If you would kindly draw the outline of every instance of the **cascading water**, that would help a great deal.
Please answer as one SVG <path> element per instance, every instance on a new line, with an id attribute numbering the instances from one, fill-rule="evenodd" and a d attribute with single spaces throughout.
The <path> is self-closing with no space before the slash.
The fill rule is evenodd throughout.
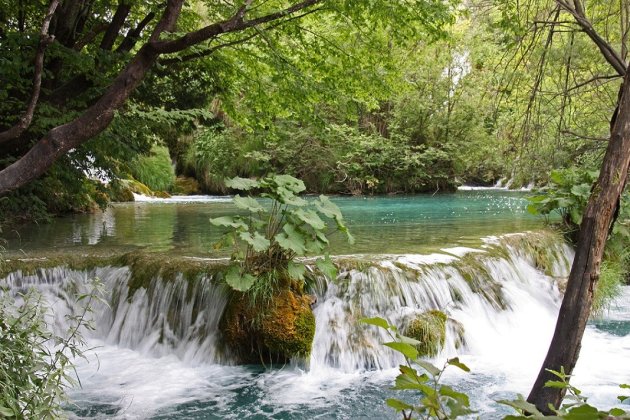
<path id="1" fill-rule="evenodd" d="M 473 374 L 448 373 L 444 379 L 470 394 L 474 405 L 490 419 L 508 411 L 498 408 L 494 400 L 514 396 L 514 392 L 527 392 L 544 356 L 554 325 L 561 296 L 558 286 L 567 274 L 573 252 L 559 240 L 537 233 L 489 238 L 481 249 L 450 248 L 430 255 L 385 255 L 370 257 L 338 257 L 339 277 L 334 281 L 321 280 L 313 289 L 318 298 L 315 307 L 316 331 L 308 370 L 293 365 L 265 371 L 255 367 L 230 366 L 229 350 L 222 349 L 218 325 L 227 300 L 225 291 L 208 276 L 198 276 L 194 282 L 182 275 L 167 279 L 155 276 L 145 288 L 131 288 L 133 273 L 129 267 L 106 267 L 83 271 L 64 268 L 39 269 L 33 276 L 15 272 L 2 281 L 16 291 L 35 284 L 55 309 L 55 328 L 66 329 L 63 315 L 81 310 L 73 303 L 72 294 L 87 292 L 89 278 L 99 277 L 108 292 L 109 305 L 97 305 L 94 309 L 95 332 L 88 332 L 88 361 L 77 361 L 83 388 L 71 391 L 74 415 L 82 417 L 167 418 L 340 418 L 396 418 L 382 401 L 394 393 L 388 389 L 401 358 L 380 344 L 388 339 L 381 330 L 359 323 L 362 317 L 380 316 L 403 328 L 417 315 L 433 309 L 448 314 L 446 341 L 435 363 L 457 354 L 472 368 Z M 629 333 L 616 335 L 606 330 L 613 322 L 629 328 L 628 292 L 625 288 L 625 306 L 612 311 L 612 321 L 601 321 L 606 328 L 589 326 L 576 373 L 577 385 L 594 394 L 594 401 L 606 405 L 614 404 L 616 384 L 627 382 L 630 372 L 620 360 L 630 349 Z"/>

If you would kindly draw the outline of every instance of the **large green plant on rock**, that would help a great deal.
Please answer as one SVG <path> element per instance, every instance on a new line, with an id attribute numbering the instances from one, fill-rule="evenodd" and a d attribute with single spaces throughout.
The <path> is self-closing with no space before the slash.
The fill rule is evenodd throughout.
<path id="1" fill-rule="evenodd" d="M 258 356 L 261 360 L 284 361 L 294 356 L 304 356 L 309 353 L 314 333 L 314 317 L 310 308 L 311 298 L 305 294 L 303 287 L 307 273 L 306 264 L 295 259 L 309 255 L 323 255 L 330 244 L 326 234 L 332 231 L 339 231 L 347 235 L 349 242 L 354 241 L 345 225 L 339 208 L 325 196 L 308 200 L 297 196 L 306 189 L 302 181 L 287 175 L 271 175 L 258 180 L 235 178 L 226 181 L 226 185 L 233 190 L 256 191 L 266 201 L 259 201 L 251 196 L 234 196 L 234 204 L 246 214 L 210 219 L 213 225 L 229 228 L 217 247 L 232 247 L 231 263 L 225 273 L 225 281 L 236 292 L 223 317 L 222 327 L 227 343 L 239 353 L 240 359 L 247 362 L 254 362 Z M 329 255 L 315 259 L 315 268 L 330 279 L 336 277 L 336 270 Z"/>

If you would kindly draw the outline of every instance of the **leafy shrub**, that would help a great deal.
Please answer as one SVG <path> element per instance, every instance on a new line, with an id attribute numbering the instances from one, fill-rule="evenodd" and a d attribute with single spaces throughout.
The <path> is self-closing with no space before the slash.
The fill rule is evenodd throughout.
<path id="1" fill-rule="evenodd" d="M 94 281 L 92 293 L 77 298 L 84 301 L 84 312 L 69 318 L 70 327 L 63 337 L 50 331 L 45 319 L 49 309 L 39 293 L 33 289 L 19 296 L 19 301 L 12 297 L 7 290 L 0 291 L 0 417 L 19 418 L 57 418 L 61 416 L 63 403 L 68 399 L 64 390 L 78 382 L 73 373 L 72 357 L 82 357 L 85 343 L 79 330 L 93 327 L 86 317 L 91 310 L 91 304 L 100 292 L 100 284 Z"/>
<path id="2" fill-rule="evenodd" d="M 470 407 L 469 395 L 456 391 L 451 387 L 440 383 L 444 371 L 451 365 L 467 372 L 471 370 L 457 358 L 448 359 L 441 369 L 422 359 L 417 349 L 420 341 L 400 334 L 398 328 L 380 317 L 360 319 L 362 323 L 379 327 L 387 332 L 392 341 L 382 344 L 404 356 L 406 364 L 399 367 L 400 373 L 395 380 L 394 390 L 409 391 L 415 392 L 419 399 L 417 404 L 413 404 L 393 398 L 386 399 L 386 404 L 401 413 L 404 420 L 417 418 L 425 420 L 448 420 L 476 413 Z M 558 408 L 550 407 L 554 415 L 546 416 L 534 405 L 526 401 L 522 395 L 513 400 L 499 400 L 498 403 L 512 407 L 518 415 L 507 415 L 502 420 L 529 419 L 543 420 L 548 418 L 570 420 L 603 419 L 630 419 L 627 412 L 618 408 L 602 411 L 588 404 L 581 391 L 569 383 L 570 376 L 561 368 L 560 372 L 548 370 L 559 379 L 546 382 L 545 387 L 564 389 L 567 393 L 564 404 Z M 630 400 L 630 396 L 622 395 L 617 398 L 621 402 Z M 630 389 L 630 384 L 621 384 L 620 388 L 626 390 Z M 426 373 L 421 373 L 411 365 L 419 366 Z"/>
<path id="3" fill-rule="evenodd" d="M 392 340 L 383 344 L 404 356 L 406 364 L 399 367 L 401 373 L 396 377 L 394 390 L 409 390 L 419 394 L 419 400 L 417 404 L 410 404 L 401 400 L 392 398 L 386 400 L 387 404 L 398 412 L 402 413 L 404 419 L 412 419 L 415 413 L 422 419 L 453 419 L 475 413 L 470 407 L 469 397 L 465 394 L 457 391 L 451 387 L 440 383 L 441 376 L 450 365 L 467 372 L 471 370 L 457 358 L 449 359 L 441 369 L 422 359 L 417 347 L 423 343 L 419 341 L 400 334 L 397 327 L 390 324 L 382 318 L 362 318 L 361 322 L 384 329 Z M 414 368 L 412 364 L 419 366 L 426 372 L 422 374 Z"/>
<path id="4" fill-rule="evenodd" d="M 555 170 L 550 173 L 550 180 L 548 185 L 537 190 L 535 195 L 528 197 L 529 202 L 528 211 L 533 214 L 539 214 L 547 216 L 554 212 L 558 213 L 561 217 L 565 227 L 571 231 L 575 231 L 581 223 L 583 212 L 590 196 L 592 186 L 598 176 L 598 172 L 585 170 L 577 168 L 569 168 L 571 169 Z"/>
<path id="5" fill-rule="evenodd" d="M 259 190 L 261 196 L 271 200 L 271 207 L 267 208 L 253 197 L 236 195 L 233 203 L 240 209 L 246 211 L 247 215 L 227 216 L 211 219 L 213 225 L 230 228 L 217 246 L 233 246 L 232 263 L 225 276 L 226 281 L 233 289 L 244 292 L 249 291 L 262 296 L 270 296 L 283 286 L 282 282 L 294 280 L 303 282 L 306 269 L 304 265 L 296 262 L 294 258 L 311 254 L 320 254 L 325 251 L 329 243 L 326 233 L 328 225 L 320 216 L 333 220 L 336 230 L 346 234 L 349 241 L 353 239 L 344 223 L 342 215 L 338 207 L 322 194 L 318 199 L 306 200 L 297 195 L 305 190 L 304 182 L 288 175 L 273 175 L 257 180 L 237 178 L 226 180 L 226 185 L 232 189 L 244 191 Z M 332 277 L 335 269 L 328 255 L 316 261 L 317 268 Z"/>

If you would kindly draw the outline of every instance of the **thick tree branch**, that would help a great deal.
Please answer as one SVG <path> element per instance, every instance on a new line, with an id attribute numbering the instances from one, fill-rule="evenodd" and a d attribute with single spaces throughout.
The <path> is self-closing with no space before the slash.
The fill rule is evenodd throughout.
<path id="1" fill-rule="evenodd" d="M 170 65 L 194 60 L 212 55 L 217 50 L 241 44 L 246 42 L 260 35 L 262 31 L 256 31 L 244 37 L 231 41 L 215 45 L 203 51 L 197 52 L 180 57 L 176 57 L 164 59 L 160 59 L 159 63 L 163 65 Z M 275 22 L 265 27 L 262 32 L 271 30 L 283 25 L 291 21 L 299 19 L 321 10 L 320 8 L 310 10 L 298 15 L 295 15 L 290 18 Z"/>
<path id="2" fill-rule="evenodd" d="M 116 50 L 116 52 L 127 52 L 131 50 L 134 46 L 139 38 L 142 32 L 151 20 L 155 17 L 155 13 L 151 12 L 133 29 L 129 31 L 126 36 Z"/>
<path id="3" fill-rule="evenodd" d="M 7 130 L 0 133 L 0 144 L 2 144 L 19 137 L 30 125 L 32 121 L 35 109 L 39 99 L 41 88 L 42 76 L 44 61 L 44 54 L 47 47 L 54 39 L 48 33 L 50 23 L 52 18 L 59 3 L 59 0 L 52 0 L 42 25 L 40 33 L 40 38 L 34 64 L 33 89 L 29 103 L 25 112 L 17 124 Z"/>
<path id="4" fill-rule="evenodd" d="M 556 3 L 564 10 L 571 14 L 574 18 L 576 22 L 586 34 L 587 34 L 600 50 L 604 57 L 620 76 L 624 76 L 626 71 L 626 65 L 624 61 L 611 45 L 603 38 L 599 35 L 592 25 L 590 21 L 586 18 L 583 6 L 580 0 L 574 0 L 573 6 L 566 0 L 556 0 Z"/>
<path id="5" fill-rule="evenodd" d="M 70 122 L 52 129 L 30 149 L 27 153 L 14 163 L 0 171 L 0 194 L 4 194 L 40 176 L 62 155 L 103 131 L 113 119 L 115 110 L 119 108 L 129 97 L 142 80 L 159 55 L 149 44 L 143 46 L 129 63 L 116 78 L 100 99 L 77 118 Z M 157 41 L 162 32 L 172 30 L 179 15 L 184 0 L 169 0 L 165 10 L 150 38 Z"/>
<path id="6" fill-rule="evenodd" d="M 101 41 L 100 47 L 101 49 L 111 51 L 121 29 L 131 10 L 131 5 L 124 0 L 120 0 L 120 1 L 113 17 Z"/>
<path id="7" fill-rule="evenodd" d="M 73 48 L 76 51 L 81 51 L 84 47 L 95 39 L 97 35 L 106 30 L 110 26 L 106 23 L 102 23 L 95 25 L 92 29 L 76 42 Z"/>
<path id="8" fill-rule="evenodd" d="M 254 27 L 258 25 L 280 19 L 324 1 L 322 0 L 305 0 L 280 11 L 266 15 L 250 20 L 244 20 L 246 9 L 243 7 L 231 18 L 225 21 L 213 24 L 173 40 L 166 41 L 156 41 L 152 42 L 152 47 L 158 52 L 164 54 L 177 52 L 215 37 L 220 34 L 234 32 Z"/>

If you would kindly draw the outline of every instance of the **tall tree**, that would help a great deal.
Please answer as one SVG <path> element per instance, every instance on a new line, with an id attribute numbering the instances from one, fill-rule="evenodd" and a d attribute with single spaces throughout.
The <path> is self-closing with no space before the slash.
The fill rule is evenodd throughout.
<path id="1" fill-rule="evenodd" d="M 587 35 L 617 74 L 624 77 L 619 93 L 616 109 L 611 119 L 611 134 L 601 166 L 600 175 L 592 190 L 580 227 L 576 253 L 552 340 L 547 355 L 527 400 L 536 405 L 542 412 L 551 413 L 549 406 L 558 407 L 563 399 L 565 390 L 545 387 L 546 382 L 555 378 L 548 370 L 558 371 L 562 368 L 570 375 L 578 359 L 582 339 L 590 313 L 594 291 L 598 281 L 605 244 L 619 208 L 621 195 L 625 188 L 630 162 L 630 80 L 625 59 L 628 27 L 626 1 L 619 2 L 620 8 L 620 23 L 621 30 L 618 49 L 597 30 L 587 14 L 584 3 L 580 0 L 556 0 L 553 4 L 550 36 L 553 37 L 554 26 L 567 23 L 566 17 L 570 18 L 582 33 Z M 536 19 L 543 14 L 537 12 Z"/>

